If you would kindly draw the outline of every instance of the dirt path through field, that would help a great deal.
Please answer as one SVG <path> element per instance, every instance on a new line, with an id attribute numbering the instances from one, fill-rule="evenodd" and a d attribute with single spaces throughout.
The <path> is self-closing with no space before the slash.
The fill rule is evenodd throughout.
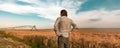
<path id="1" fill-rule="evenodd" d="M 14 40 L 10 38 L 5 36 L 6 35 L 0 34 L 0 48 L 31 48 L 29 46 L 25 44 Z"/>

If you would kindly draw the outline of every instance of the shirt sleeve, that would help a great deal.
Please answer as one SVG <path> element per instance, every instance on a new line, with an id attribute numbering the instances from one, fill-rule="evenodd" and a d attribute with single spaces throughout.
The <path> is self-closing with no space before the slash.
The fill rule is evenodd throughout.
<path id="1" fill-rule="evenodd" d="M 60 18 L 57 18 L 54 25 L 54 31 L 58 33 L 59 33 L 59 28 Z"/>

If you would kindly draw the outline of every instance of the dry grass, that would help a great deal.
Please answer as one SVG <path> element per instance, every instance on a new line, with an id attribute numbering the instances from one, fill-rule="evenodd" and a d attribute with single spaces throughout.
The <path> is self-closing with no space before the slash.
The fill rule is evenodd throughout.
<path id="1" fill-rule="evenodd" d="M 56 36 L 53 30 L 36 30 L 38 31 L 34 30 L 36 31 L 26 30 L 5 30 L 6 33 L 11 34 L 22 39 L 24 36 L 29 35 L 39 35 L 49 37 Z"/>
<path id="2" fill-rule="evenodd" d="M 70 42 L 71 48 L 120 48 L 120 29 L 81 29 L 79 30 L 74 30 L 70 36 L 70 38 L 71 44 Z M 43 45 L 47 45 L 47 46 L 53 42 L 49 43 L 49 42 L 51 39 L 52 37 L 52 41 L 56 42 L 54 41 L 56 41 L 57 38 L 53 30 L 40 30 L 36 31 L 26 30 L 5 30 L 7 34 L 8 33 L 11 34 L 22 39 L 25 39 L 25 37 L 31 41 L 31 39 L 34 43 L 36 40 L 40 41 L 38 40 L 42 40 L 37 38 L 43 38 L 43 41 L 41 41 L 45 44 Z M 55 40 L 53 40 L 54 38 Z"/>

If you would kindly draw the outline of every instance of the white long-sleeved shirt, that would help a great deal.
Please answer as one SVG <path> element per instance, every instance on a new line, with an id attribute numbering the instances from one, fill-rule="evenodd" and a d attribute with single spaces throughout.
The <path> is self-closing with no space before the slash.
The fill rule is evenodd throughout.
<path id="1" fill-rule="evenodd" d="M 69 37 L 69 33 L 72 31 L 72 27 L 75 28 L 76 28 L 76 24 L 70 19 L 65 16 L 61 16 L 63 17 L 58 17 L 54 25 L 54 30 L 55 30 L 57 34 L 62 35 L 64 37 Z"/>

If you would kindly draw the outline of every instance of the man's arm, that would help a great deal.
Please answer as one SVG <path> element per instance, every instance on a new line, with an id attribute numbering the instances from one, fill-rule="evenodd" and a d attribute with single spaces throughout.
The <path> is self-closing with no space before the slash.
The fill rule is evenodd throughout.
<path id="1" fill-rule="evenodd" d="M 60 18 L 56 18 L 58 19 L 56 20 L 54 26 L 54 30 L 57 36 L 60 36 L 59 28 Z"/>
<path id="2" fill-rule="evenodd" d="M 72 25 L 73 27 L 72 32 L 74 29 L 78 29 L 76 24 L 72 21 Z"/>

